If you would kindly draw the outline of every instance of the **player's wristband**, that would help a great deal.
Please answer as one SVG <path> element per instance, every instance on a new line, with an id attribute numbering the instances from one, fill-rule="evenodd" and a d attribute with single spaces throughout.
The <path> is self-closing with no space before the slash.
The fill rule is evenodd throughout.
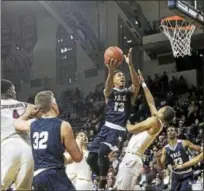
<path id="1" fill-rule="evenodd" d="M 142 86 L 143 88 L 147 87 L 146 83 L 144 82 L 142 82 Z"/>

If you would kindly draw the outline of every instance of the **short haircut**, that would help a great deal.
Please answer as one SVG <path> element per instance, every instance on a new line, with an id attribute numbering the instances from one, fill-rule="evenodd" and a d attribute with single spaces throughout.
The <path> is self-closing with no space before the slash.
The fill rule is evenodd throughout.
<path id="1" fill-rule="evenodd" d="M 86 131 L 82 130 L 78 131 L 75 132 L 75 137 L 77 137 L 80 133 L 84 133 L 88 138 L 88 135 Z"/>
<path id="2" fill-rule="evenodd" d="M 2 79 L 1 82 L 1 93 L 2 95 L 7 94 L 9 89 L 13 86 L 13 83 L 11 81 L 4 79 Z"/>
<path id="3" fill-rule="evenodd" d="M 166 105 L 165 110 L 163 114 L 163 118 L 165 123 L 170 123 L 172 121 L 175 116 L 175 111 L 172 107 L 168 106 L 167 107 Z"/>
<path id="4" fill-rule="evenodd" d="M 114 71 L 114 75 L 118 73 L 124 73 L 122 71 L 117 69 L 117 70 Z"/>
<path id="5" fill-rule="evenodd" d="M 174 129 L 177 133 L 177 128 L 173 125 L 169 125 L 167 129 L 172 128 L 170 129 Z"/>
<path id="6" fill-rule="evenodd" d="M 52 106 L 53 100 L 54 95 L 53 92 L 49 91 L 42 91 L 38 93 L 35 97 L 35 104 L 38 109 L 43 113 L 45 113 L 51 110 Z"/>

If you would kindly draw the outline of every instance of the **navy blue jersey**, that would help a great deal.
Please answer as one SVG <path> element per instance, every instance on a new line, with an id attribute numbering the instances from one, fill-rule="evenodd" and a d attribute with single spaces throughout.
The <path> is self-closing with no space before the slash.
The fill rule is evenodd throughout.
<path id="1" fill-rule="evenodd" d="M 166 162 L 168 166 L 169 164 L 173 166 L 176 165 L 180 165 L 188 161 L 189 161 L 189 157 L 187 149 L 183 147 L 182 140 L 177 140 L 177 144 L 172 149 L 169 145 L 169 144 L 165 146 L 166 152 L 166 160 L 167 158 Z M 189 167 L 184 169 L 178 170 L 173 170 L 176 172 L 186 171 L 187 170 L 191 168 L 192 167 Z"/>
<path id="2" fill-rule="evenodd" d="M 126 88 L 122 89 L 113 88 L 112 92 L 111 93 L 108 98 L 108 101 L 106 105 L 106 113 L 105 120 L 112 123 L 122 126 L 125 126 L 130 114 L 132 106 L 131 105 L 131 96 L 133 95 L 131 91 L 130 93 L 130 90 Z"/>
<path id="3" fill-rule="evenodd" d="M 63 154 L 65 150 L 65 146 L 61 143 L 61 126 L 62 120 L 61 120 L 57 118 L 41 118 L 31 123 L 30 135 L 32 147 L 33 157 L 34 158 L 35 170 L 43 168 L 51 168 L 49 167 L 58 168 L 63 168 L 64 166 L 64 156 Z"/>

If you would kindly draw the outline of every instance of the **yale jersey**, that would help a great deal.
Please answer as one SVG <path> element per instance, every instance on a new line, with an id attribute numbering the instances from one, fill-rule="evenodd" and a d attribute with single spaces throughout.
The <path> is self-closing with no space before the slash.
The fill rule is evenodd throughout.
<path id="1" fill-rule="evenodd" d="M 170 147 L 170 145 L 169 144 L 165 146 L 166 152 L 166 158 L 167 160 L 166 159 L 167 164 L 172 166 L 176 165 L 180 165 L 188 161 L 189 161 L 189 156 L 186 149 L 184 147 L 182 143 L 182 140 L 177 140 L 177 144 L 173 147 L 175 148 Z M 191 169 L 191 167 L 189 167 L 184 169 L 178 170 L 174 170 L 175 172 L 179 172 L 186 171 Z"/>
<path id="2" fill-rule="evenodd" d="M 130 90 L 126 88 L 122 89 L 113 88 L 112 92 L 111 93 L 108 98 L 108 101 L 106 105 L 106 115 L 105 120 L 107 121 L 121 126 L 125 126 L 130 114 L 131 110 L 131 96 L 133 95 L 131 91 L 130 93 Z"/>
<path id="3" fill-rule="evenodd" d="M 64 157 L 65 147 L 61 142 L 61 125 L 62 121 L 60 119 L 56 118 L 41 118 L 31 123 L 30 136 L 32 147 L 33 157 L 35 166 L 35 170 L 49 168 L 64 168 Z"/>
<path id="4" fill-rule="evenodd" d="M 1 99 L 1 141 L 11 137 L 19 137 L 28 138 L 28 137 L 27 133 L 17 133 L 15 129 L 14 123 L 15 119 L 16 119 L 25 112 L 27 105 L 26 103 L 17 101 L 18 100 L 10 99 L 6 99 L 8 100 Z"/>

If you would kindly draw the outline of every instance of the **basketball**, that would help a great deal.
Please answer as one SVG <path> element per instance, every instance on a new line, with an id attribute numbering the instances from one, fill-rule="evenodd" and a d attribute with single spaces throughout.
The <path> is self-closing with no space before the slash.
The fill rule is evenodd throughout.
<path id="1" fill-rule="evenodd" d="M 110 46 L 112 47 L 107 48 L 104 54 L 105 65 L 106 64 L 107 64 L 109 59 L 114 58 L 112 59 L 117 59 L 118 61 L 118 65 L 122 63 L 124 58 L 123 51 L 119 48 L 115 46 Z"/>

